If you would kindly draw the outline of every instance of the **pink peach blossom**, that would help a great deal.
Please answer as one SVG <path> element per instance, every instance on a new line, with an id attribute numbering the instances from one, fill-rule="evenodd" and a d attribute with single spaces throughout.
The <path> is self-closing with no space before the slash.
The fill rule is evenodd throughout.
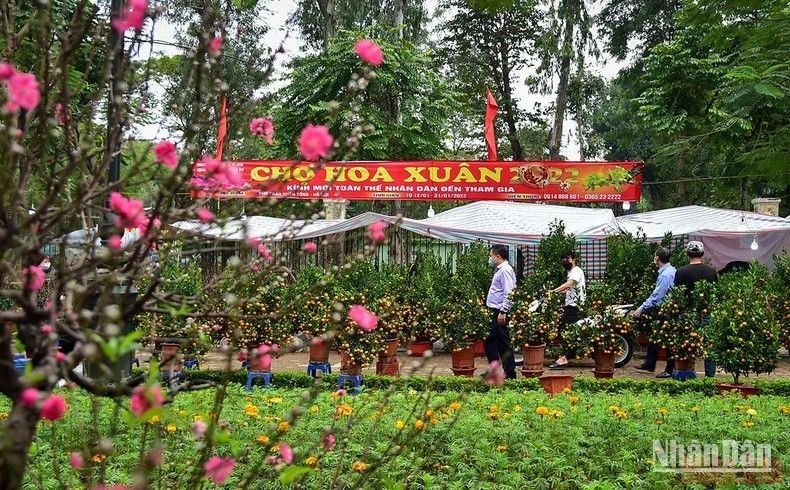
<path id="1" fill-rule="evenodd" d="M 39 398 L 40 392 L 35 388 L 25 388 L 22 392 L 20 396 L 20 403 L 25 407 L 30 408 L 34 407 L 37 403 Z"/>
<path id="2" fill-rule="evenodd" d="M 53 327 L 49 324 L 43 324 L 41 328 L 41 333 L 45 335 L 48 335 L 52 333 L 53 331 Z"/>
<path id="3" fill-rule="evenodd" d="M 269 144 L 273 144 L 274 128 L 272 121 L 268 118 L 261 117 L 259 118 L 253 118 L 250 122 L 249 128 L 252 133 L 264 137 L 266 142 Z"/>
<path id="4" fill-rule="evenodd" d="M 223 45 L 223 38 L 219 36 L 214 36 L 210 41 L 207 48 L 208 53 L 213 56 L 219 56 Z"/>
<path id="5" fill-rule="evenodd" d="M 27 284 L 28 291 L 35 292 L 40 290 L 44 285 L 46 274 L 40 266 L 36 265 L 31 265 L 24 270 L 22 274 L 24 282 Z"/>
<path id="6" fill-rule="evenodd" d="M 349 310 L 348 315 L 360 328 L 366 332 L 370 332 L 377 327 L 378 319 L 376 315 L 368 310 L 363 305 L 353 305 Z"/>
<path id="7" fill-rule="evenodd" d="M 261 243 L 260 242 L 257 246 L 257 250 L 261 255 L 266 262 L 271 262 L 273 259 L 271 252 L 265 244 Z"/>
<path id="8" fill-rule="evenodd" d="M 110 236 L 107 242 L 108 246 L 112 249 L 115 250 L 119 250 L 122 246 L 122 237 L 119 235 L 115 234 L 115 235 Z"/>
<path id="9" fill-rule="evenodd" d="M 156 160 L 169 168 L 173 169 L 177 168 L 179 157 L 174 143 L 170 141 L 162 141 L 153 147 L 156 158 Z"/>
<path id="10" fill-rule="evenodd" d="M 59 101 L 54 108 L 54 116 L 59 125 L 64 125 L 67 120 L 67 116 L 63 106 Z"/>
<path id="11" fill-rule="evenodd" d="M 316 252 L 318 248 L 317 244 L 314 242 L 308 242 L 306 243 L 305 243 L 302 249 L 305 253 L 307 253 L 311 254 L 316 253 Z"/>
<path id="12" fill-rule="evenodd" d="M 109 203 L 110 208 L 116 213 L 115 224 L 117 228 L 140 228 L 146 226 L 147 220 L 144 211 L 144 206 L 142 201 L 132 198 L 128 198 L 117 192 L 112 192 L 110 196 Z"/>
<path id="13" fill-rule="evenodd" d="M 491 386 L 502 386 L 504 382 L 505 377 L 505 373 L 499 360 L 494 360 L 490 362 L 487 375 L 486 376 L 486 383 Z"/>
<path id="14" fill-rule="evenodd" d="M 155 386 L 149 387 L 140 385 L 134 388 L 130 398 L 130 410 L 134 415 L 139 416 L 154 408 L 160 407 L 164 403 L 165 399 L 160 386 Z"/>
<path id="15" fill-rule="evenodd" d="M 357 55 L 369 64 L 376 66 L 380 65 L 383 61 L 383 53 L 381 49 L 374 41 L 367 39 L 361 39 L 356 42 L 354 48 Z"/>
<path id="16" fill-rule="evenodd" d="M 69 457 L 69 461 L 72 468 L 77 469 L 82 468 L 84 464 L 84 460 L 81 454 L 76 452 L 72 452 Z"/>
<path id="17" fill-rule="evenodd" d="M 56 361 L 59 362 L 63 362 L 65 361 L 67 357 L 65 353 L 58 351 L 56 354 Z"/>
<path id="18" fill-rule="evenodd" d="M 334 140 L 327 127 L 322 125 L 318 125 L 308 124 L 301 132 L 298 143 L 300 153 L 308 160 L 317 160 L 328 155 L 333 144 Z"/>
<path id="19" fill-rule="evenodd" d="M 339 396 L 344 396 L 347 394 L 347 390 L 342 388 L 340 388 L 334 393 Z"/>
<path id="20" fill-rule="evenodd" d="M 293 450 L 289 445 L 284 443 L 280 443 L 279 448 L 280 454 L 284 463 L 291 464 L 293 460 Z"/>
<path id="21" fill-rule="evenodd" d="M 41 406 L 40 415 L 42 419 L 49 421 L 56 421 L 63 417 L 68 407 L 66 399 L 59 395 L 51 395 L 45 399 Z"/>
<path id="22" fill-rule="evenodd" d="M 116 30 L 118 32 L 122 34 L 129 29 L 133 29 L 138 31 L 142 29 L 145 19 L 148 7 L 148 0 L 129 0 L 126 9 L 122 11 L 120 17 L 112 20 L 112 25 Z"/>
<path id="23" fill-rule="evenodd" d="M 378 221 L 368 226 L 367 231 L 367 235 L 369 239 L 375 243 L 382 243 L 386 241 L 386 235 L 384 231 L 388 225 L 385 221 Z"/>
<path id="24" fill-rule="evenodd" d="M 6 62 L 0 62 L 0 81 L 4 81 L 10 79 L 13 74 L 17 72 L 13 65 Z"/>
<path id="25" fill-rule="evenodd" d="M 214 214 L 208 209 L 204 207 L 200 207 L 196 213 L 200 222 L 207 223 L 211 222 L 214 218 Z"/>
<path id="26" fill-rule="evenodd" d="M 7 80 L 7 88 L 9 95 L 10 101 L 14 104 L 26 110 L 31 110 L 35 108 L 40 101 L 40 86 L 34 74 L 28 73 L 22 73 L 16 72 Z"/>
<path id="27" fill-rule="evenodd" d="M 217 456 L 212 456 L 209 460 L 204 463 L 204 468 L 207 478 L 211 479 L 215 484 L 220 485 L 225 482 L 233 471 L 236 463 L 235 459 L 231 458 L 221 458 Z"/>

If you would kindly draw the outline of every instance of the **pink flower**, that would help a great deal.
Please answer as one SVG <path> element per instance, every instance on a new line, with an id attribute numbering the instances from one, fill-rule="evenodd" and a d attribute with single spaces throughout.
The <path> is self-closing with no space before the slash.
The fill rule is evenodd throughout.
<path id="1" fill-rule="evenodd" d="M 340 396 L 344 396 L 347 394 L 347 390 L 343 389 L 344 388 L 340 388 L 336 391 L 336 395 Z"/>
<path id="2" fill-rule="evenodd" d="M 256 237 L 250 237 L 245 240 L 246 245 L 252 248 L 257 248 L 257 247 L 261 242 L 260 238 Z"/>
<path id="3" fill-rule="evenodd" d="M 107 242 L 109 247 L 114 250 L 119 250 L 122 246 L 122 237 L 116 234 L 109 237 L 108 242 Z"/>
<path id="4" fill-rule="evenodd" d="M 505 377 L 505 373 L 499 360 L 495 360 L 490 362 L 487 375 L 486 376 L 486 383 L 491 386 L 502 386 L 504 382 Z"/>
<path id="5" fill-rule="evenodd" d="M 212 456 L 204 465 L 204 469 L 207 477 L 212 480 L 215 484 L 220 485 L 225 482 L 233 471 L 236 463 L 235 459 L 231 458 L 221 458 L 217 456 Z"/>
<path id="6" fill-rule="evenodd" d="M 11 113 L 16 113 L 20 109 L 19 105 L 15 103 L 12 101 L 7 101 L 4 105 L 3 107 L 6 112 Z"/>
<path id="7" fill-rule="evenodd" d="M 353 305 L 349 310 L 349 316 L 360 328 L 366 332 L 370 332 L 376 328 L 378 321 L 378 319 L 376 315 L 360 305 Z"/>
<path id="8" fill-rule="evenodd" d="M 305 253 L 307 253 L 312 254 L 316 252 L 318 247 L 316 243 L 314 242 L 309 242 L 305 243 L 302 249 Z"/>
<path id="9" fill-rule="evenodd" d="M 138 31 L 142 29 L 145 19 L 148 6 L 148 0 L 129 0 L 127 7 L 121 14 L 119 18 L 113 19 L 112 25 L 118 32 L 122 34 L 129 29 L 133 29 Z"/>
<path id="10" fill-rule="evenodd" d="M 0 80 L 7 80 L 11 78 L 16 71 L 13 65 L 6 62 L 0 62 Z"/>
<path id="11" fill-rule="evenodd" d="M 368 226 L 367 231 L 367 235 L 370 240 L 375 243 L 382 243 L 386 241 L 386 236 L 384 231 L 388 225 L 385 221 L 378 221 Z"/>
<path id="12" fill-rule="evenodd" d="M 42 419 L 50 421 L 56 421 L 63 417 L 63 416 L 67 410 L 68 406 L 65 399 L 59 395 L 51 395 L 45 399 L 41 406 L 40 414 Z"/>
<path id="13" fill-rule="evenodd" d="M 293 450 L 289 445 L 284 443 L 280 443 L 279 448 L 282 459 L 286 464 L 291 464 L 293 460 Z"/>
<path id="14" fill-rule="evenodd" d="M 69 457 L 70 464 L 72 468 L 77 469 L 83 468 L 82 467 L 84 463 L 84 460 L 81 454 L 76 452 L 72 452 Z"/>
<path id="15" fill-rule="evenodd" d="M 38 389 L 32 388 L 25 388 L 22 392 L 20 398 L 20 403 L 25 407 L 30 408 L 34 407 L 37 403 L 39 398 L 40 393 Z"/>
<path id="16" fill-rule="evenodd" d="M 235 188 L 243 186 L 244 182 L 238 169 L 232 165 L 227 165 L 208 155 L 206 155 L 198 162 L 204 166 L 208 174 L 206 181 L 206 186 L 210 187 L 231 188 Z"/>
<path id="17" fill-rule="evenodd" d="M 266 262 L 271 262 L 273 259 L 271 252 L 265 244 L 261 243 L 260 242 L 257 246 L 257 250 L 261 255 Z"/>
<path id="18" fill-rule="evenodd" d="M 196 420 L 192 425 L 192 433 L 195 439 L 201 439 L 204 435 L 207 428 L 206 423 L 201 420 Z"/>
<path id="19" fill-rule="evenodd" d="M 178 166 L 179 157 L 174 143 L 170 141 L 162 141 L 153 147 L 157 161 L 163 164 L 169 168 L 174 169 Z"/>
<path id="20" fill-rule="evenodd" d="M 58 351 L 56 354 L 56 361 L 59 362 L 64 362 L 66 359 L 67 358 L 65 353 Z"/>
<path id="21" fill-rule="evenodd" d="M 64 112 L 63 103 L 57 102 L 54 108 L 54 116 L 59 125 L 63 125 L 66 123 L 67 119 L 66 113 Z"/>
<path id="22" fill-rule="evenodd" d="M 16 72 L 7 80 L 7 88 L 9 95 L 10 101 L 14 104 L 26 110 L 32 110 L 37 106 L 40 100 L 40 92 L 39 83 L 34 74 L 28 73 L 22 73 Z"/>
<path id="23" fill-rule="evenodd" d="M 45 335 L 48 335 L 52 333 L 53 331 L 53 327 L 49 324 L 43 324 L 41 328 L 41 333 Z"/>
<path id="24" fill-rule="evenodd" d="M 223 37 L 217 36 L 211 39 L 208 45 L 207 50 L 210 55 L 214 56 L 218 56 L 221 52 L 222 47 L 223 43 Z"/>
<path id="25" fill-rule="evenodd" d="M 214 218 L 214 214 L 208 209 L 204 207 L 200 207 L 196 213 L 200 222 L 207 223 L 211 222 Z"/>
<path id="26" fill-rule="evenodd" d="M 110 196 L 109 203 L 110 208 L 116 213 L 115 224 L 117 228 L 141 228 L 147 226 L 147 219 L 144 212 L 144 206 L 142 201 L 132 198 L 128 198 L 117 192 L 112 192 Z"/>
<path id="27" fill-rule="evenodd" d="M 130 409 L 133 414 L 137 416 L 142 415 L 151 409 L 159 407 L 164 403 L 165 399 L 160 386 L 154 386 L 150 387 L 144 386 L 138 386 L 133 389 L 130 399 Z"/>
<path id="28" fill-rule="evenodd" d="M 331 433 L 326 433 L 322 438 L 322 444 L 325 450 L 329 451 L 335 448 L 335 436 Z"/>
<path id="29" fill-rule="evenodd" d="M 23 270 L 22 274 L 24 282 L 27 284 L 28 291 L 34 292 L 38 291 L 42 288 L 45 281 L 46 274 L 40 266 L 32 265 Z"/>
<path id="30" fill-rule="evenodd" d="M 263 136 L 268 144 L 273 144 L 274 128 L 273 124 L 270 119 L 261 117 L 262 118 L 253 118 L 250 122 L 249 128 L 252 133 L 261 136 Z"/>
<path id="31" fill-rule="evenodd" d="M 222 328 L 222 326 L 218 324 L 214 324 L 212 327 L 214 331 L 220 331 Z"/>
<path id="32" fill-rule="evenodd" d="M 381 49 L 374 41 L 367 39 L 361 39 L 356 42 L 354 48 L 357 55 L 369 64 L 376 66 L 380 65 L 383 61 L 383 53 Z"/>
<path id="33" fill-rule="evenodd" d="M 299 138 L 298 143 L 300 153 L 308 160 L 316 160 L 327 156 L 333 144 L 334 140 L 327 127 L 322 125 L 316 125 L 308 124 L 302 131 Z"/>

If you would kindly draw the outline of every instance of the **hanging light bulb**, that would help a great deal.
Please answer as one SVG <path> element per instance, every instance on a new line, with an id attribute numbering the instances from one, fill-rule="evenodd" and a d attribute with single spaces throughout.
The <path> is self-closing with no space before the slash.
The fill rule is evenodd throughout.
<path id="1" fill-rule="evenodd" d="M 622 204 L 622 209 L 626 211 L 630 210 L 631 206 L 629 201 L 624 201 Z"/>
<path id="2" fill-rule="evenodd" d="M 434 217 L 435 216 L 435 212 L 433 208 L 432 209 L 432 205 L 433 204 L 429 205 L 429 209 L 427 213 L 427 217 L 430 218 Z"/>
<path id="3" fill-rule="evenodd" d="M 758 250 L 759 246 L 755 236 L 752 241 L 750 247 L 752 251 L 754 251 Z"/>

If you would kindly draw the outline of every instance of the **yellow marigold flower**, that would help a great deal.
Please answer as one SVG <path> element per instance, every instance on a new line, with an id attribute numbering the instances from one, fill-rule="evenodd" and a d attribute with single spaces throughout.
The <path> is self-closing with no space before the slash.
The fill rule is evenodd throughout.
<path id="1" fill-rule="evenodd" d="M 266 435 L 259 435 L 256 439 L 257 442 L 263 445 L 268 444 L 270 440 L 270 438 Z"/>
<path id="2" fill-rule="evenodd" d="M 669 412 L 666 408 L 662 408 L 660 409 L 659 410 L 659 414 L 663 415 L 667 415 Z"/>
<path id="3" fill-rule="evenodd" d="M 695 414 L 699 412 L 701 409 L 700 407 L 696 405 L 691 408 L 691 411 L 695 413 Z"/>
<path id="4" fill-rule="evenodd" d="M 422 430 L 424 429 L 426 424 L 425 423 L 424 421 L 417 419 L 414 423 L 414 428 L 418 430 Z"/>
<path id="5" fill-rule="evenodd" d="M 4 420 L 8 418 L 9 416 L 10 415 L 6 412 L 0 412 L 0 420 Z"/>
<path id="6" fill-rule="evenodd" d="M 752 408 L 750 408 L 745 412 L 750 416 L 756 416 L 757 414 L 756 410 Z"/>
<path id="7" fill-rule="evenodd" d="M 502 452 L 507 450 L 507 445 L 498 445 L 496 448 L 496 450 Z"/>
<path id="8" fill-rule="evenodd" d="M 280 447 L 278 443 L 270 448 L 270 452 L 275 453 L 279 452 L 280 451 Z"/>
<path id="9" fill-rule="evenodd" d="M 461 403 L 457 402 L 452 402 L 449 406 L 450 409 L 453 410 L 459 410 L 461 407 Z"/>
<path id="10" fill-rule="evenodd" d="M 258 407 L 250 404 L 246 404 L 244 410 L 245 412 L 248 416 L 253 417 L 258 417 L 260 412 Z"/>
<path id="11" fill-rule="evenodd" d="M 178 429 L 177 428 L 174 424 L 169 424 L 166 426 L 166 430 L 168 433 L 172 433 L 174 432 Z"/>
<path id="12" fill-rule="evenodd" d="M 619 410 L 619 407 L 616 405 L 612 405 L 608 407 L 608 410 L 612 412 L 615 412 Z"/>
<path id="13" fill-rule="evenodd" d="M 435 417 L 431 417 L 430 422 L 434 425 L 438 425 L 440 421 L 440 420 Z"/>
<path id="14" fill-rule="evenodd" d="M 430 409 L 429 409 L 425 411 L 425 416 L 428 417 L 433 417 L 435 414 L 434 410 Z"/>
<path id="15" fill-rule="evenodd" d="M 401 420 L 397 420 L 394 424 L 395 428 L 398 430 L 402 430 L 406 427 L 406 423 L 405 422 Z"/>
<path id="16" fill-rule="evenodd" d="M 783 405 L 779 407 L 780 412 L 785 415 L 790 415 L 790 406 L 787 406 Z"/>
<path id="17" fill-rule="evenodd" d="M 359 472 L 363 472 L 367 470 L 369 466 L 368 464 L 361 461 L 355 461 L 352 466 L 352 470 Z"/>
<path id="18" fill-rule="evenodd" d="M 544 406 L 540 406 L 536 408 L 535 413 L 539 415 L 540 416 L 544 416 L 549 414 L 550 413 L 548 408 Z"/>
<path id="19" fill-rule="evenodd" d="M 313 414 L 315 414 L 319 412 L 319 407 L 316 405 L 312 405 L 310 408 L 310 412 Z"/>
<path id="20" fill-rule="evenodd" d="M 754 424 L 754 422 L 748 421 L 743 421 L 742 424 L 743 427 L 752 427 Z"/>
<path id="21" fill-rule="evenodd" d="M 318 460 L 316 457 L 311 455 L 305 459 L 305 464 L 309 466 L 314 466 L 317 464 Z"/>
<path id="22" fill-rule="evenodd" d="M 285 432 L 289 430 L 291 426 L 289 422 L 285 421 L 283 421 L 278 424 L 278 431 L 281 432 Z"/>
<path id="23" fill-rule="evenodd" d="M 92 461 L 96 463 L 100 463 L 106 459 L 106 455 L 102 454 L 95 454 L 91 459 Z"/>
<path id="24" fill-rule="evenodd" d="M 625 419 L 627 416 L 627 410 L 619 410 L 614 413 L 614 415 L 615 417 L 620 420 Z"/>
<path id="25" fill-rule="evenodd" d="M 177 413 L 182 417 L 186 417 L 188 414 L 189 413 L 185 410 L 181 410 Z"/>
<path id="26" fill-rule="evenodd" d="M 569 396 L 568 399 L 570 403 L 574 405 L 578 403 L 580 401 L 580 397 L 578 396 Z"/>
<path id="27" fill-rule="evenodd" d="M 564 417 L 563 416 L 565 415 L 563 411 L 559 410 L 552 410 L 550 414 L 556 418 Z"/>
<path id="28" fill-rule="evenodd" d="M 567 394 L 571 393 L 571 389 L 568 387 L 567 387 L 563 389 L 562 393 Z"/>
<path id="29" fill-rule="evenodd" d="M 520 405 L 516 404 L 515 406 L 514 404 L 513 411 L 515 412 L 519 412 L 523 409 L 522 408 Z"/>
<path id="30" fill-rule="evenodd" d="M 351 415 L 353 412 L 353 407 L 345 403 L 338 405 L 335 409 L 334 413 L 334 417 L 337 418 L 344 416 Z"/>
<path id="31" fill-rule="evenodd" d="M 161 422 L 161 417 L 158 415 L 153 415 L 148 421 L 148 423 L 153 425 L 157 424 Z"/>
<path id="32" fill-rule="evenodd" d="M 269 399 L 268 402 L 274 404 L 279 404 L 283 402 L 283 398 L 281 397 L 273 397 Z"/>
<path id="33" fill-rule="evenodd" d="M 199 415 L 194 415 L 193 417 L 193 421 L 198 422 L 196 421 L 201 421 L 202 419 L 203 418 Z"/>
<path id="34" fill-rule="evenodd" d="M 499 411 L 500 407 L 497 405 L 493 405 L 489 407 L 489 411 L 493 413 L 495 413 Z"/>
<path id="35" fill-rule="evenodd" d="M 662 419 L 659 419 L 654 422 L 658 425 L 660 425 L 664 424 L 664 421 Z"/>
<path id="36" fill-rule="evenodd" d="M 340 394 L 336 392 L 332 392 L 330 395 L 330 397 L 335 399 L 340 397 L 341 396 Z"/>

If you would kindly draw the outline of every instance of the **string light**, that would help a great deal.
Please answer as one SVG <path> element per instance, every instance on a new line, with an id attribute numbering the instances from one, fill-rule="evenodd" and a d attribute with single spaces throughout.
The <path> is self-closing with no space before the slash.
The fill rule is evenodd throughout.
<path id="1" fill-rule="evenodd" d="M 430 218 L 434 217 L 435 216 L 435 212 L 431 204 L 430 206 L 429 204 L 429 209 L 427 213 L 427 217 Z"/>
<path id="2" fill-rule="evenodd" d="M 750 247 L 752 251 L 754 251 L 758 250 L 759 246 L 758 243 L 756 239 L 756 235 L 755 235 L 752 242 L 751 243 Z"/>
<path id="3" fill-rule="evenodd" d="M 622 209 L 626 211 L 630 210 L 631 206 L 629 201 L 624 201 L 622 204 Z"/>

